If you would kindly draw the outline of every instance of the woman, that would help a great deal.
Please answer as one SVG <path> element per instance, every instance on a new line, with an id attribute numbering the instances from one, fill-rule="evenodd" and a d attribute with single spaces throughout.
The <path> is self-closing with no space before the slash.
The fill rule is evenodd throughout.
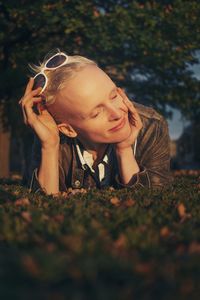
<path id="1" fill-rule="evenodd" d="M 57 194 L 61 191 L 65 191 L 69 187 L 79 188 L 84 187 L 101 187 L 113 186 L 117 188 L 124 187 L 130 187 L 135 188 L 139 186 L 156 187 L 161 187 L 170 182 L 170 172 L 169 137 L 167 124 L 163 117 L 152 109 L 130 101 L 122 90 L 118 88 L 108 75 L 93 61 L 81 56 L 68 56 L 63 52 L 57 52 L 36 69 L 36 76 L 30 79 L 27 85 L 25 93 L 19 103 L 21 105 L 25 124 L 33 129 L 36 135 L 30 168 L 32 175 L 29 179 L 30 190 L 34 192 L 43 191 L 47 194 Z M 39 113 L 33 108 L 37 105 Z"/>

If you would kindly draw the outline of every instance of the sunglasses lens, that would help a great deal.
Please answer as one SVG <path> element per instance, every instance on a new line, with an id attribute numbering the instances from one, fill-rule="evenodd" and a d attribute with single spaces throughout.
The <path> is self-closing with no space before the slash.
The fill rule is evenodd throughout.
<path id="1" fill-rule="evenodd" d="M 66 56 L 65 56 L 61 54 L 62 55 L 57 55 L 53 57 L 51 57 L 53 58 L 49 60 L 46 65 L 47 68 L 55 68 L 63 64 L 66 59 Z"/>
<path id="2" fill-rule="evenodd" d="M 34 79 L 34 81 L 33 90 L 39 88 L 37 87 L 41 87 L 43 88 L 45 86 L 46 80 L 45 76 L 42 74 L 38 74 Z"/>

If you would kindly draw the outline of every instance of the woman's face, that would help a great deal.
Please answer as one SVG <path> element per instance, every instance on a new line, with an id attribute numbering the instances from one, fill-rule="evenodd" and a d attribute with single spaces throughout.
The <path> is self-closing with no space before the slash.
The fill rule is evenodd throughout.
<path id="1" fill-rule="evenodd" d="M 120 142 L 128 137 L 130 133 L 130 126 L 128 118 L 128 110 L 117 90 L 116 86 L 107 74 L 97 67 L 89 65 L 76 74 L 77 75 L 67 82 L 66 87 L 60 91 L 56 99 L 59 104 L 60 109 L 62 109 L 64 122 L 69 123 L 74 129 L 81 140 L 90 143 L 115 143 Z"/>

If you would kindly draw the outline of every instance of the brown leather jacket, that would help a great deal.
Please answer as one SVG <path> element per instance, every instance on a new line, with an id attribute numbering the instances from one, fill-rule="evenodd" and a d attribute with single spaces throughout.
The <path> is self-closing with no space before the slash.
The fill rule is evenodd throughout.
<path id="1" fill-rule="evenodd" d="M 140 168 L 140 172 L 133 176 L 128 185 L 121 184 L 118 177 L 117 162 L 113 148 L 112 163 L 109 164 L 109 170 L 111 173 L 109 185 L 116 188 L 129 187 L 136 188 L 140 186 L 147 187 L 163 187 L 171 182 L 170 165 L 170 144 L 167 121 L 153 109 L 134 102 L 134 104 L 142 120 L 143 126 L 137 138 L 137 147 L 135 157 Z M 83 170 L 77 157 L 73 140 L 65 136 L 61 135 L 59 154 L 59 187 L 60 191 L 65 191 L 68 187 L 77 188 L 95 188 L 93 187 L 101 188 L 89 170 Z M 36 137 L 32 149 L 32 158 L 28 174 L 27 183 L 30 191 L 34 192 L 43 191 L 40 186 L 37 176 L 37 168 L 39 168 L 40 162 L 40 142 Z"/>

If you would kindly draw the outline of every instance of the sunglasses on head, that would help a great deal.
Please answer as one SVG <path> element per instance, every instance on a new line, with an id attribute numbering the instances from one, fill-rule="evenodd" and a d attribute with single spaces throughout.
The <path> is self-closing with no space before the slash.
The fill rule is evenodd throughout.
<path id="1" fill-rule="evenodd" d="M 42 87 L 41 94 L 45 89 L 46 88 L 48 81 L 48 79 L 45 73 L 43 72 L 46 70 L 54 70 L 64 65 L 68 62 L 68 57 L 65 53 L 61 52 L 59 52 L 48 59 L 45 64 L 41 71 L 42 72 L 40 72 L 34 76 L 34 81 L 33 90 L 38 88 L 41 87 Z"/>

